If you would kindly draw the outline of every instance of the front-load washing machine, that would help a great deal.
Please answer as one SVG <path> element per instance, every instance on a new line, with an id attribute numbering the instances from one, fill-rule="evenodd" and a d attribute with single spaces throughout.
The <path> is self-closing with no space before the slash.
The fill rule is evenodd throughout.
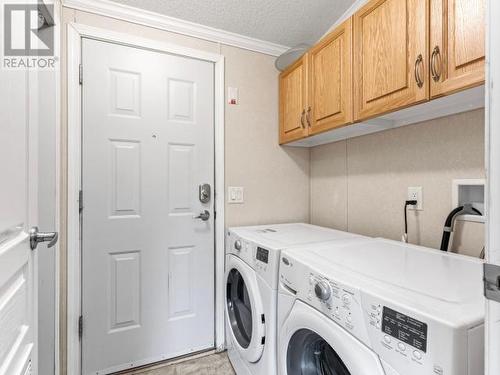
<path id="1" fill-rule="evenodd" d="M 277 371 L 276 348 L 276 319 L 278 268 L 281 250 L 302 244 L 326 241 L 350 241 L 356 239 L 367 239 L 364 237 L 331 229 L 300 223 L 244 227 L 237 227 L 228 229 L 226 240 L 225 308 L 226 322 L 226 343 L 230 360 L 238 375 L 274 375 Z"/>
<path id="2" fill-rule="evenodd" d="M 335 243 L 314 245 L 283 251 L 280 262 L 278 304 L 278 358 L 280 375 L 326 374 L 350 375 L 480 375 L 484 373 L 483 350 L 484 330 L 484 301 L 482 289 L 482 260 L 383 239 L 374 239 L 363 243 Z"/>

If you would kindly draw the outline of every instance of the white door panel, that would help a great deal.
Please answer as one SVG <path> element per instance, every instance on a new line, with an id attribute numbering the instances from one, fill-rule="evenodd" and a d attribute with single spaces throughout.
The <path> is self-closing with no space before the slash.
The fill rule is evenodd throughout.
<path id="1" fill-rule="evenodd" d="M 30 90 L 29 75 L 26 71 L 10 71 L 0 70 L 0 111 L 2 118 L 0 129 L 0 175 L 2 179 L 0 185 L 0 375 L 13 375 L 29 373 L 31 368 L 36 374 L 36 292 L 34 283 L 36 261 L 34 252 L 30 249 L 28 232 L 36 215 L 36 197 L 37 193 L 36 174 L 37 161 L 36 156 L 36 138 L 33 133 L 35 129 L 30 128 L 30 104 L 32 99 Z"/>
<path id="2" fill-rule="evenodd" d="M 214 245 L 213 198 L 204 205 L 198 198 L 198 185 L 207 183 L 214 187 L 214 148 L 213 133 L 214 75 L 212 63 L 92 40 L 83 39 L 83 123 L 82 170 L 83 208 L 82 219 L 82 261 L 83 269 L 82 310 L 84 325 L 82 359 L 84 374 L 106 373 L 213 347 L 214 343 Z M 207 221 L 192 218 L 207 209 L 212 217 Z"/>

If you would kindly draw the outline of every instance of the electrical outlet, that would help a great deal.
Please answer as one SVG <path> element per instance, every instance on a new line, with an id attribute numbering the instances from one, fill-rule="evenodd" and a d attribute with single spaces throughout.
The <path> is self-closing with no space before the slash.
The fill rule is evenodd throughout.
<path id="1" fill-rule="evenodd" d="M 422 187 L 408 187 L 408 194 L 407 199 L 410 200 L 415 200 L 417 201 L 417 205 L 413 206 L 408 206 L 409 211 L 410 210 L 423 210 L 423 191 Z"/>

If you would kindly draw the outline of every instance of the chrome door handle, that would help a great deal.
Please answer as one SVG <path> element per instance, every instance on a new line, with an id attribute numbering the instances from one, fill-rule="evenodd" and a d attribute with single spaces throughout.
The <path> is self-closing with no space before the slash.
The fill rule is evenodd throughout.
<path id="1" fill-rule="evenodd" d="M 203 210 L 205 211 L 201 213 L 197 216 L 194 216 L 193 219 L 201 219 L 203 221 L 208 221 L 210 217 L 210 212 L 206 210 Z"/>
<path id="2" fill-rule="evenodd" d="M 37 248 L 38 243 L 43 242 L 50 242 L 47 246 L 48 248 L 52 247 L 57 243 L 58 239 L 58 233 L 56 232 L 39 232 L 39 230 L 37 226 L 35 226 L 30 229 L 29 233 L 30 239 L 30 246 L 33 251 Z"/>

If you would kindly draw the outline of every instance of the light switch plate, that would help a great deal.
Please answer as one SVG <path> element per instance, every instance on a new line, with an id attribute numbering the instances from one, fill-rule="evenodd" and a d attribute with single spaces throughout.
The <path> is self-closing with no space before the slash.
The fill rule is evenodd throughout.
<path id="1" fill-rule="evenodd" d="M 229 186 L 228 189 L 228 203 L 231 204 L 240 204 L 244 203 L 244 188 L 242 187 L 237 187 Z"/>

